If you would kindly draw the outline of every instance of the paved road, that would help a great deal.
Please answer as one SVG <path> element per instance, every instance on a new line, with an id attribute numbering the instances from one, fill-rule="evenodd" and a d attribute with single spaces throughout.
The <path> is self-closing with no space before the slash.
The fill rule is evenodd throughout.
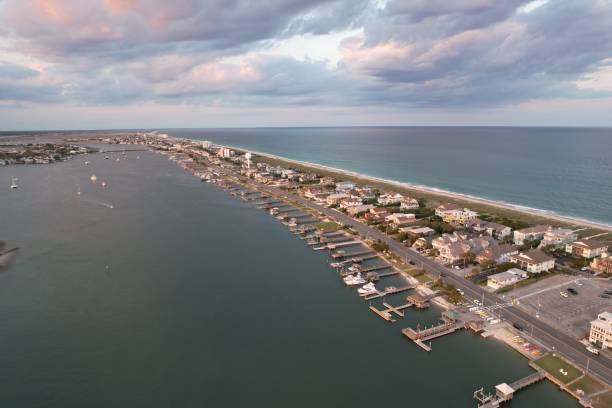
<path id="1" fill-rule="evenodd" d="M 277 188 L 259 184 L 242 179 L 256 188 L 266 190 L 278 196 L 283 196 L 306 207 L 323 214 L 353 228 L 362 236 L 387 243 L 391 252 L 403 259 L 407 259 L 424 268 L 430 274 L 435 277 L 442 276 L 445 281 L 461 289 L 471 298 L 482 300 L 485 306 L 505 303 L 505 301 L 495 294 L 487 291 L 472 282 L 450 273 L 446 267 L 416 252 L 374 228 L 362 223 L 339 211 L 324 207 L 295 194 Z M 596 356 L 588 352 L 583 344 L 543 322 L 537 318 L 513 306 L 497 310 L 498 314 L 508 321 L 522 325 L 527 333 L 538 339 L 544 345 L 571 360 L 584 369 L 588 366 L 589 372 L 612 385 L 612 362 L 603 356 Z"/>

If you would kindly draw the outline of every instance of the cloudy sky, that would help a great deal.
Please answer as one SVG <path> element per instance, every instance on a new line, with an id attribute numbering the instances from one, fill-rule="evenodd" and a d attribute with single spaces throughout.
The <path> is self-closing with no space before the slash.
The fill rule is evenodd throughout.
<path id="1" fill-rule="evenodd" d="M 531 125 L 612 126 L 612 0 L 192 0 L 0 0 L 0 129 L 54 129 L 247 126 L 396 125 Z"/>

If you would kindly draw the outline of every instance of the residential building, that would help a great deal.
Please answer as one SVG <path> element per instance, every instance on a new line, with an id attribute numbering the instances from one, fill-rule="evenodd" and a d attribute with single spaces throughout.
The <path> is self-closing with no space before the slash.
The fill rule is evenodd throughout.
<path id="1" fill-rule="evenodd" d="M 348 181 L 344 181 L 342 182 L 336 183 L 336 190 L 340 192 L 346 192 L 354 189 L 355 188 L 355 184 L 352 182 Z"/>
<path id="2" fill-rule="evenodd" d="M 591 322 L 591 327 L 589 337 L 589 342 L 597 345 L 601 345 L 602 349 L 607 349 L 612 348 L 612 313 L 608 312 L 603 312 L 598 315 L 597 319 Z"/>
<path id="3" fill-rule="evenodd" d="M 565 250 L 566 252 L 578 257 L 588 258 L 589 259 L 594 258 L 603 254 L 607 252 L 609 245 L 601 242 L 594 239 L 585 239 L 583 240 L 577 241 L 570 244 L 566 245 Z"/>
<path id="4" fill-rule="evenodd" d="M 334 184 L 334 179 L 331 177 L 326 176 L 320 178 L 319 183 L 320 185 L 329 186 L 333 186 Z"/>
<path id="5" fill-rule="evenodd" d="M 555 262 L 555 258 L 548 255 L 537 249 L 533 249 L 526 252 L 520 253 L 517 255 L 510 255 L 510 262 L 518 264 L 520 268 L 532 273 L 540 273 L 554 268 Z"/>
<path id="6" fill-rule="evenodd" d="M 398 228 L 406 226 L 416 222 L 415 214 L 394 213 L 385 217 L 385 221 L 391 224 L 393 227 Z"/>
<path id="7" fill-rule="evenodd" d="M 419 203 L 416 199 L 408 197 L 404 197 L 404 198 L 400 203 L 400 210 L 411 210 L 418 209 L 419 207 Z"/>
<path id="8" fill-rule="evenodd" d="M 468 223 L 469 228 L 476 232 L 483 233 L 501 240 L 502 239 L 512 234 L 512 230 L 510 227 L 500 224 L 494 222 L 486 221 L 476 218 Z"/>
<path id="9" fill-rule="evenodd" d="M 399 232 L 408 234 L 410 236 L 417 238 L 432 235 L 436 232 L 436 231 L 429 227 L 401 227 L 403 228 L 399 228 Z"/>
<path id="10" fill-rule="evenodd" d="M 543 238 L 545 233 L 551 227 L 546 225 L 539 225 L 527 228 L 519 230 L 515 230 L 513 238 L 515 245 L 523 245 L 525 240 L 538 240 Z"/>
<path id="11" fill-rule="evenodd" d="M 374 206 L 370 204 L 366 205 L 359 205 L 353 206 L 347 209 L 348 214 L 354 217 L 359 214 L 368 212 L 370 209 L 374 208 Z"/>
<path id="12" fill-rule="evenodd" d="M 501 244 L 497 245 L 492 245 L 487 248 L 477 255 L 477 262 L 482 263 L 488 261 L 492 261 L 498 264 L 509 262 L 510 257 L 513 255 L 518 255 L 519 251 L 516 247 L 510 244 Z"/>
<path id="13" fill-rule="evenodd" d="M 226 158 L 230 158 L 233 156 L 234 152 L 230 149 L 225 147 L 221 147 L 218 151 L 217 154 L 219 157 Z"/>
<path id="14" fill-rule="evenodd" d="M 433 248 L 437 250 L 439 254 L 437 258 L 441 261 L 447 264 L 451 264 L 464 259 L 466 253 L 472 249 L 462 238 L 455 234 L 452 235 L 444 234 L 440 237 L 433 239 L 431 243 Z"/>
<path id="15" fill-rule="evenodd" d="M 330 195 L 326 197 L 326 203 L 329 205 L 335 205 L 339 204 L 340 201 L 350 197 L 346 194 L 344 193 L 337 193 L 333 194 L 330 194 Z"/>
<path id="16" fill-rule="evenodd" d="M 564 228 L 557 228 L 549 227 L 543 236 L 540 246 L 543 248 L 552 245 L 555 247 L 562 247 L 575 241 L 578 239 L 578 236 L 573 230 Z"/>
<path id="17" fill-rule="evenodd" d="M 387 193 L 380 195 L 377 200 L 377 202 L 381 205 L 385 206 L 386 205 L 399 204 L 404 198 L 404 196 L 398 193 Z"/>
<path id="18" fill-rule="evenodd" d="M 527 272 L 517 268 L 511 268 L 509 270 L 489 276 L 487 280 L 487 286 L 494 290 L 497 290 L 506 286 L 512 285 L 518 282 L 527 278 L 528 276 Z"/>
<path id="19" fill-rule="evenodd" d="M 447 223 L 462 225 L 466 225 L 469 221 L 473 220 L 477 217 L 477 213 L 466 208 L 462 208 L 459 206 L 451 203 L 447 203 L 439 206 L 435 209 L 435 214 L 443 219 Z"/>
<path id="20" fill-rule="evenodd" d="M 612 273 L 612 256 L 609 256 L 608 253 L 602 253 L 601 257 L 593 259 L 590 265 L 591 269 L 592 269 L 596 272 L 601 273 Z"/>

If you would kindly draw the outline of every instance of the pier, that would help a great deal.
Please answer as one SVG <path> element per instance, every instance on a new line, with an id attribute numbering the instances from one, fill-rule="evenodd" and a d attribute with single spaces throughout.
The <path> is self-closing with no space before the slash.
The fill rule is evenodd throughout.
<path id="1" fill-rule="evenodd" d="M 514 394 L 519 391 L 546 378 L 546 373 L 539 370 L 510 384 L 504 383 L 498 384 L 495 388 L 495 394 L 489 394 L 484 391 L 484 388 L 480 388 L 473 393 L 473 397 L 478 403 L 479 408 L 497 408 L 501 403 L 509 401 L 513 398 Z"/>
<path id="2" fill-rule="evenodd" d="M 402 333 L 420 347 L 428 351 L 432 351 L 431 346 L 427 346 L 424 342 L 449 334 L 464 328 L 464 324 L 460 322 L 447 322 L 449 323 L 444 323 L 422 330 L 410 328 L 402 329 Z"/>
<path id="3" fill-rule="evenodd" d="M 329 243 L 327 246 L 328 249 L 333 250 L 339 247 L 343 247 L 357 245 L 362 244 L 360 243 L 362 242 L 353 240 L 353 241 L 342 242 L 336 243 Z"/>
<path id="4" fill-rule="evenodd" d="M 383 305 L 387 309 L 380 310 L 373 306 L 369 306 L 370 310 L 385 320 L 391 322 L 397 321 L 393 319 L 392 313 L 394 313 L 400 317 L 404 317 L 404 313 L 401 311 L 412 306 L 411 304 L 406 304 L 398 306 L 393 306 L 383 301 Z"/>
<path id="5" fill-rule="evenodd" d="M 364 299 L 368 301 L 386 296 L 404 292 L 410 290 L 414 288 L 414 286 L 410 285 L 398 288 L 390 286 L 390 287 L 385 288 L 385 290 L 376 292 L 365 296 Z"/>

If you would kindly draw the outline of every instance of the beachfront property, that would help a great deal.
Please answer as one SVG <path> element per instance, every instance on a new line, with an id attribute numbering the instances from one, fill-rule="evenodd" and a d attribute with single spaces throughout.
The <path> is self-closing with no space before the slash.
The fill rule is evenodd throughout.
<path id="1" fill-rule="evenodd" d="M 518 248 L 511 244 L 504 243 L 497 245 L 491 245 L 478 254 L 476 258 L 479 263 L 490 261 L 500 264 L 504 263 L 509 262 L 511 256 L 519 254 Z"/>
<path id="2" fill-rule="evenodd" d="M 550 227 L 551 226 L 545 225 L 536 225 L 536 226 L 514 231 L 513 240 L 516 245 L 523 245 L 525 240 L 532 241 L 537 240 L 541 240 Z"/>
<path id="3" fill-rule="evenodd" d="M 234 151 L 230 149 L 225 147 L 220 147 L 217 153 L 217 154 L 219 157 L 224 158 L 230 158 L 234 156 Z"/>
<path id="4" fill-rule="evenodd" d="M 404 196 L 398 193 L 385 193 L 380 195 L 377 199 L 378 204 L 384 206 L 396 204 L 399 204 L 404 198 Z"/>
<path id="5" fill-rule="evenodd" d="M 574 242 L 565 246 L 565 252 L 566 252 L 575 256 L 590 259 L 594 258 L 603 254 L 607 252 L 609 245 L 594 239 L 586 239 Z"/>
<path id="6" fill-rule="evenodd" d="M 370 209 L 368 213 L 366 213 L 364 219 L 365 217 L 366 221 L 373 222 L 378 222 L 383 220 L 389 215 L 389 211 L 385 208 L 382 208 L 377 207 Z"/>
<path id="7" fill-rule="evenodd" d="M 532 273 L 539 273 L 547 271 L 554 268 L 555 264 L 555 258 L 550 256 L 538 249 L 533 249 L 526 252 L 520 253 L 517 255 L 510 255 L 510 262 L 516 263 L 520 268 Z"/>
<path id="8" fill-rule="evenodd" d="M 555 247 L 562 247 L 575 241 L 578 239 L 577 233 L 570 229 L 564 228 L 557 228 L 549 227 L 543 236 L 540 245 L 543 248 L 551 245 Z"/>
<path id="9" fill-rule="evenodd" d="M 477 213 L 466 208 L 463 208 L 457 205 L 450 203 L 446 203 L 439 206 L 435 209 L 435 215 L 441 217 L 443 221 L 452 224 L 460 225 L 464 226 L 470 221 L 476 219 Z"/>
<path id="10" fill-rule="evenodd" d="M 511 268 L 509 270 L 489 276 L 487 280 L 487 287 L 488 287 L 494 290 L 497 290 L 506 286 L 512 285 L 518 282 L 527 278 L 528 276 L 527 272 L 517 268 Z"/>
<path id="11" fill-rule="evenodd" d="M 476 232 L 480 233 L 484 233 L 497 239 L 501 240 L 508 236 L 512 234 L 512 230 L 510 227 L 500 224 L 494 222 L 486 221 L 477 218 L 472 220 L 467 223 L 467 227 Z"/>
<path id="12" fill-rule="evenodd" d="M 353 182 L 347 181 L 343 181 L 335 184 L 337 192 L 347 192 L 354 189 L 355 188 L 355 184 Z"/>
<path id="13" fill-rule="evenodd" d="M 612 348 L 612 313 L 608 312 L 601 312 L 597 317 L 597 319 L 592 321 L 589 336 L 589 342 L 597 345 L 602 347 L 602 349 L 607 349 Z"/>
<path id="14" fill-rule="evenodd" d="M 412 210 L 417 209 L 420 207 L 419 203 L 416 199 L 409 197 L 405 197 L 400 203 L 400 210 Z"/>
<path id="15" fill-rule="evenodd" d="M 606 252 L 601 255 L 601 257 L 593 259 L 590 265 L 591 269 L 598 273 L 612 273 L 612 257 Z"/>

